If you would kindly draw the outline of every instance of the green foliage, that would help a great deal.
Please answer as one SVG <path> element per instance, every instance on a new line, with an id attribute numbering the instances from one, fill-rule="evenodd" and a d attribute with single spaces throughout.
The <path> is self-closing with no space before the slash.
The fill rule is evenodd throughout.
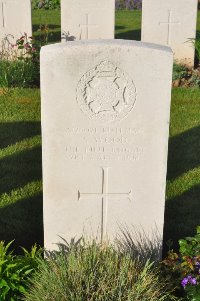
<path id="1" fill-rule="evenodd" d="M 32 37 L 27 37 L 26 33 L 17 40 L 15 45 L 11 45 L 12 47 L 8 49 L 8 53 L 2 53 L 0 63 L 0 87 L 6 88 L 17 87 L 22 87 L 22 88 L 38 86 L 39 84 L 39 47 L 33 44 Z M 12 57 L 12 60 L 9 58 Z"/>
<path id="2" fill-rule="evenodd" d="M 177 64 L 174 64 L 173 67 L 173 75 L 172 79 L 175 80 L 185 78 L 187 77 L 187 68 L 185 66 Z"/>
<path id="3" fill-rule="evenodd" d="M 55 9 L 59 9 L 60 7 L 60 0 L 32 0 L 32 8 L 34 9 L 43 8 L 49 10 Z"/>
<path id="4" fill-rule="evenodd" d="M 179 249 L 181 256 L 185 256 L 194 257 L 199 256 L 200 258 L 200 226 L 198 226 L 197 229 L 197 234 L 193 237 L 188 237 L 184 239 L 179 240 L 180 250 Z"/>
<path id="5" fill-rule="evenodd" d="M 179 240 L 179 253 L 172 252 L 173 250 L 169 251 L 168 256 L 163 262 L 165 267 L 165 271 L 171 278 L 174 283 L 178 286 L 182 286 L 186 295 L 186 300 L 196 301 L 200 301 L 200 226 L 198 226 L 196 235 L 193 237 L 188 237 Z"/>
<path id="6" fill-rule="evenodd" d="M 200 62 L 200 31 L 198 31 L 195 39 L 189 39 L 193 45 L 195 49 L 196 52 L 196 56 L 199 62 Z"/>
<path id="7" fill-rule="evenodd" d="M 15 87 L 24 87 L 22 88 L 37 86 L 39 85 L 39 66 L 36 66 L 31 60 L 23 61 L 15 60 L 17 61 L 0 61 L 0 87 L 6 88 Z"/>
<path id="8" fill-rule="evenodd" d="M 194 87 L 200 87 L 200 76 L 194 74 L 194 75 L 191 76 L 190 81 Z"/>
<path id="9" fill-rule="evenodd" d="M 24 256 L 19 256 L 13 255 L 12 251 L 9 251 L 10 245 L 11 247 L 12 242 L 9 242 L 6 246 L 4 242 L 0 241 L 0 301 L 15 301 L 22 300 L 22 296 L 25 292 L 28 284 L 28 277 L 32 274 L 34 270 L 37 266 L 36 258 L 38 253 L 36 245 L 32 249 L 30 253 L 24 249 Z"/>
<path id="10" fill-rule="evenodd" d="M 105 301 L 125 301 L 129 300 L 134 301 L 151 301 L 168 300 L 169 295 L 166 291 L 166 286 L 163 280 L 159 276 L 159 272 L 152 262 L 151 264 L 148 260 L 145 266 L 141 266 L 138 261 L 131 259 L 130 254 L 122 254 L 111 246 L 98 244 L 94 242 L 91 244 L 73 244 L 70 246 L 60 247 L 61 252 L 48 253 L 47 260 L 40 260 L 39 267 L 31 282 L 29 291 L 25 292 L 25 301 L 39 301 L 43 300 L 54 301 Z"/>

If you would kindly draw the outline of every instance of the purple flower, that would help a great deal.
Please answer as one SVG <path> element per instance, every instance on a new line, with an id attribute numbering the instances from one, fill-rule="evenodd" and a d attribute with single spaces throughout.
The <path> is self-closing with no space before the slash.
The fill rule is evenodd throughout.
<path id="1" fill-rule="evenodd" d="M 191 278 L 190 280 L 190 284 L 195 285 L 197 284 L 197 282 L 196 278 Z"/>
<path id="2" fill-rule="evenodd" d="M 195 262 L 196 260 L 195 265 L 195 269 L 198 274 L 200 274 L 200 263 L 198 260 L 197 262 L 197 257 L 194 257 Z"/>
<path id="3" fill-rule="evenodd" d="M 191 276 L 190 274 L 189 276 L 188 276 L 182 279 L 184 280 L 181 281 L 181 285 L 185 288 L 187 284 L 196 285 L 197 283 L 197 279 L 196 278 Z"/>
<path id="4" fill-rule="evenodd" d="M 182 279 L 184 280 L 181 281 L 181 285 L 185 288 L 188 283 L 188 278 L 186 277 Z"/>

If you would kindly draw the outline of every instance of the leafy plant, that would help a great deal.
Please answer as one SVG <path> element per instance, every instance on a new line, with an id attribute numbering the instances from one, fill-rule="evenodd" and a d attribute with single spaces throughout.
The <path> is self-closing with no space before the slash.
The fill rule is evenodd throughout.
<path id="1" fill-rule="evenodd" d="M 59 9 L 60 7 L 60 0 L 33 0 L 32 3 L 32 8 L 34 9 L 43 8 L 48 10 L 55 9 Z"/>
<path id="2" fill-rule="evenodd" d="M 195 74 L 191 76 L 190 81 L 192 85 L 196 87 L 200 87 L 200 76 L 199 75 L 195 75 Z"/>
<path id="3" fill-rule="evenodd" d="M 182 286 L 183 289 L 186 295 L 187 300 L 194 301 L 200 301 L 200 226 L 198 226 L 196 235 L 193 237 L 187 237 L 184 239 L 179 240 L 179 254 L 172 251 L 174 250 L 169 251 L 168 257 L 163 261 L 165 268 L 169 276 L 172 272 L 173 280 L 174 282 L 178 281 L 178 286 Z"/>
<path id="4" fill-rule="evenodd" d="M 39 46 L 35 43 L 34 45 L 32 37 L 27 37 L 26 33 L 18 39 L 17 39 L 16 43 L 10 46 L 8 41 L 9 48 L 7 48 L 7 52 L 3 52 L 0 62 L 0 87 L 6 88 L 15 87 L 31 87 L 39 85 Z"/>
<path id="5" fill-rule="evenodd" d="M 19 256 L 13 255 L 13 251 L 9 251 L 10 245 L 11 247 L 12 241 L 6 245 L 1 240 L 0 245 L 0 301 L 16 301 L 21 300 L 23 294 L 26 290 L 28 282 L 28 277 L 32 274 L 35 269 L 37 265 L 36 257 L 39 251 L 37 251 L 37 247 L 35 245 L 32 249 L 30 253 L 24 249 L 24 256 Z"/>
<path id="6" fill-rule="evenodd" d="M 122 9 L 132 10 L 135 9 L 141 9 L 142 7 L 142 0 L 116 0 L 115 3 L 115 5 L 117 10 Z"/>
<path id="7" fill-rule="evenodd" d="M 200 32 L 198 31 L 195 39 L 189 39 L 189 40 L 193 45 L 195 49 L 196 56 L 199 62 L 200 62 Z"/>
<path id="8" fill-rule="evenodd" d="M 153 301 L 170 300 L 170 296 L 166 291 L 166 285 L 159 275 L 159 271 L 154 265 L 148 261 L 143 267 L 137 260 L 133 260 L 129 254 L 123 254 L 111 246 L 94 242 L 90 244 L 82 241 L 82 243 L 60 244 L 60 252 L 48 252 L 48 257 L 44 260 L 40 260 L 39 267 L 37 271 L 34 275 L 28 290 L 25 294 L 25 301 L 39 301 L 43 300 L 54 301 L 82 301 L 86 300 L 95 301 L 123 301 L 127 300 L 136 301 Z"/>
<path id="9" fill-rule="evenodd" d="M 184 65 L 174 64 L 173 67 L 173 75 L 172 79 L 175 80 L 185 78 L 187 77 L 187 67 L 183 66 Z"/>

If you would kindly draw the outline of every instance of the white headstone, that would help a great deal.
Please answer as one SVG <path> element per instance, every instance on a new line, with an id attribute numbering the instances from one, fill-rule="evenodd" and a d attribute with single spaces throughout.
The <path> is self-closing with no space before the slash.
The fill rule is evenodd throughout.
<path id="1" fill-rule="evenodd" d="M 143 0 L 142 15 L 142 41 L 146 42 L 150 42 L 163 45 L 167 45 L 171 47 L 174 53 L 174 59 L 178 62 L 184 64 L 190 65 L 194 65 L 194 47 L 189 39 L 194 39 L 196 36 L 197 8 L 197 4 L 198 0 Z"/>
<path id="2" fill-rule="evenodd" d="M 9 37 L 8 38 L 11 43 L 15 43 L 17 39 L 18 39 L 26 33 L 28 37 L 33 35 L 32 34 L 32 30 L 31 9 L 31 1 L 29 0 L 0 0 L 0 41 L 1 41 L 7 36 Z"/>
<path id="3" fill-rule="evenodd" d="M 99 235 L 114 240 L 121 228 L 126 227 L 138 226 L 149 233 L 156 225 L 162 237 L 164 217 L 166 172 L 171 89 L 172 66 L 173 56 L 170 48 L 146 43 L 118 40 L 102 40 L 100 41 L 84 41 L 63 43 L 43 47 L 41 53 L 42 128 L 43 146 L 44 221 L 44 240 L 46 249 L 53 249 L 60 236 L 69 240 L 73 237 L 79 238 L 84 232 L 88 235 Z"/>
<path id="4" fill-rule="evenodd" d="M 61 0 L 61 21 L 62 41 L 84 40 L 93 39 L 114 39 L 115 17 L 115 0 L 65 0 Z"/>

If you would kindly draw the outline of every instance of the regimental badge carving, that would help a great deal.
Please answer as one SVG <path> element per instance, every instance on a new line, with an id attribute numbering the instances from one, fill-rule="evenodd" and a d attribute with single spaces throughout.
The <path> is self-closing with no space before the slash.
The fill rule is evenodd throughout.
<path id="1" fill-rule="evenodd" d="M 135 86 L 133 82 L 126 73 L 109 61 L 103 61 L 95 68 L 87 72 L 80 80 L 78 84 L 77 91 L 77 101 L 83 113 L 87 115 L 89 118 L 97 120 L 101 122 L 109 122 L 118 121 L 122 119 L 131 111 L 134 106 L 136 99 L 136 90 Z"/>

